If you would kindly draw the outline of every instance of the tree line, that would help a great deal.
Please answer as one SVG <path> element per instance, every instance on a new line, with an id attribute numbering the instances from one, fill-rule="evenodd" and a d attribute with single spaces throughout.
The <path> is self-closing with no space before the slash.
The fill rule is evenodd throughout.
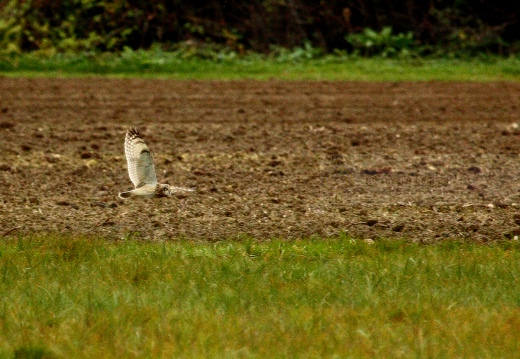
<path id="1" fill-rule="evenodd" d="M 248 1 L 230 0 L 156 1 L 136 0 L 0 0 L 0 51 L 13 53 L 38 50 L 71 51 L 119 51 L 126 47 L 134 49 L 146 49 L 158 43 L 166 47 L 181 43 L 211 43 L 229 47 L 239 51 L 269 52 L 274 47 L 292 48 L 306 43 L 329 52 L 338 49 L 350 51 L 370 48 L 374 42 L 391 40 L 402 46 L 415 46 L 426 52 L 484 52 L 508 55 L 517 53 L 520 47 L 520 2 L 504 0 L 402 0 L 254 0 Z"/>

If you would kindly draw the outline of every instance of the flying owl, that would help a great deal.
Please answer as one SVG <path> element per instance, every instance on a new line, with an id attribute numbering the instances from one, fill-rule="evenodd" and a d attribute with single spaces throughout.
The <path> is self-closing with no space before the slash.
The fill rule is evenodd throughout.
<path id="1" fill-rule="evenodd" d="M 133 190 L 119 193 L 118 196 L 124 199 L 134 196 L 142 196 L 150 198 L 163 197 L 169 196 L 176 192 L 183 191 L 188 191 L 192 193 L 193 189 L 171 186 L 167 184 L 158 184 L 155 169 L 153 161 L 153 157 L 137 128 L 129 128 L 127 131 L 124 145 L 128 168 L 129 177 L 135 187 Z"/>

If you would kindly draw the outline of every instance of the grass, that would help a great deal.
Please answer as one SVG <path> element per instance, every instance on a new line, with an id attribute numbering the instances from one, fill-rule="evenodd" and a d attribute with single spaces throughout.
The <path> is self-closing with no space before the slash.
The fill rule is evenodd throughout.
<path id="1" fill-rule="evenodd" d="M 13 239 L 2 238 L 0 249 L 0 357 L 123 357 L 300 358 L 348 357 L 352 358 L 481 357 L 516 357 L 520 349 L 517 333 L 520 322 L 520 246 L 517 242 L 497 243 L 488 245 L 447 242 L 427 246 L 399 241 L 376 241 L 373 245 L 347 238 L 256 242 L 246 240 L 209 243 L 187 241 L 154 243 L 130 240 L 115 242 L 98 239 L 48 235 Z"/>
<path id="2" fill-rule="evenodd" d="M 78 55 L 55 55 L 50 57 L 33 54 L 25 54 L 17 56 L 0 56 L 0 75 L 19 77 L 74 77 L 93 76 L 169 78 L 176 79 L 217 79 L 224 80 L 247 79 L 265 80 L 274 78 L 288 80 L 343 80 L 366 81 L 427 81 L 431 80 L 452 81 L 520 81 L 520 59 L 515 57 L 507 58 L 493 57 L 461 59 L 413 58 L 396 59 L 351 57 L 344 55 L 326 55 L 318 57 L 293 57 L 290 53 L 283 56 L 272 57 L 256 54 L 218 58 L 218 54 L 208 60 L 195 57 L 184 58 L 177 53 L 169 53 L 158 50 L 148 51 L 134 51 L 128 50 L 120 54 Z"/>

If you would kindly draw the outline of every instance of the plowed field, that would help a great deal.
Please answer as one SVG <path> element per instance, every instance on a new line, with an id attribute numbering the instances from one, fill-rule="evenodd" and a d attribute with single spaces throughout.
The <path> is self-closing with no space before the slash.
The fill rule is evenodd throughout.
<path id="1" fill-rule="evenodd" d="M 108 238 L 136 237 L 153 240 L 185 238 L 211 240 L 229 239 L 244 235 L 259 239 L 338 235 L 341 231 L 361 239 L 386 237 L 428 241 L 453 238 L 482 241 L 519 238 L 520 229 L 520 83 L 460 83 L 426 82 L 402 83 L 245 81 L 195 81 L 104 79 L 0 79 L 0 236 L 45 232 L 67 232 L 75 234 L 99 234 Z M 159 182 L 196 188 L 196 193 L 160 199 L 119 199 L 116 193 L 133 188 L 127 174 L 123 146 L 125 131 L 130 126 L 138 126 L 154 155 Z"/>

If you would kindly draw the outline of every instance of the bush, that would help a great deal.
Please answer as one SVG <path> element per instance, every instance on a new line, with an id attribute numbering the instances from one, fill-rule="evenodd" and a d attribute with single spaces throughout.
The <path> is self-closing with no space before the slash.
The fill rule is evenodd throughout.
<path id="1" fill-rule="evenodd" d="M 355 49 L 355 53 L 360 53 L 366 56 L 377 55 L 381 55 L 384 57 L 392 57 L 397 55 L 406 56 L 411 54 L 416 48 L 416 41 L 414 40 L 413 33 L 409 32 L 405 34 L 401 33 L 393 36 L 391 27 L 384 27 L 381 32 L 377 32 L 367 27 L 362 33 L 356 34 L 351 34 L 346 37 L 346 41 Z"/>

